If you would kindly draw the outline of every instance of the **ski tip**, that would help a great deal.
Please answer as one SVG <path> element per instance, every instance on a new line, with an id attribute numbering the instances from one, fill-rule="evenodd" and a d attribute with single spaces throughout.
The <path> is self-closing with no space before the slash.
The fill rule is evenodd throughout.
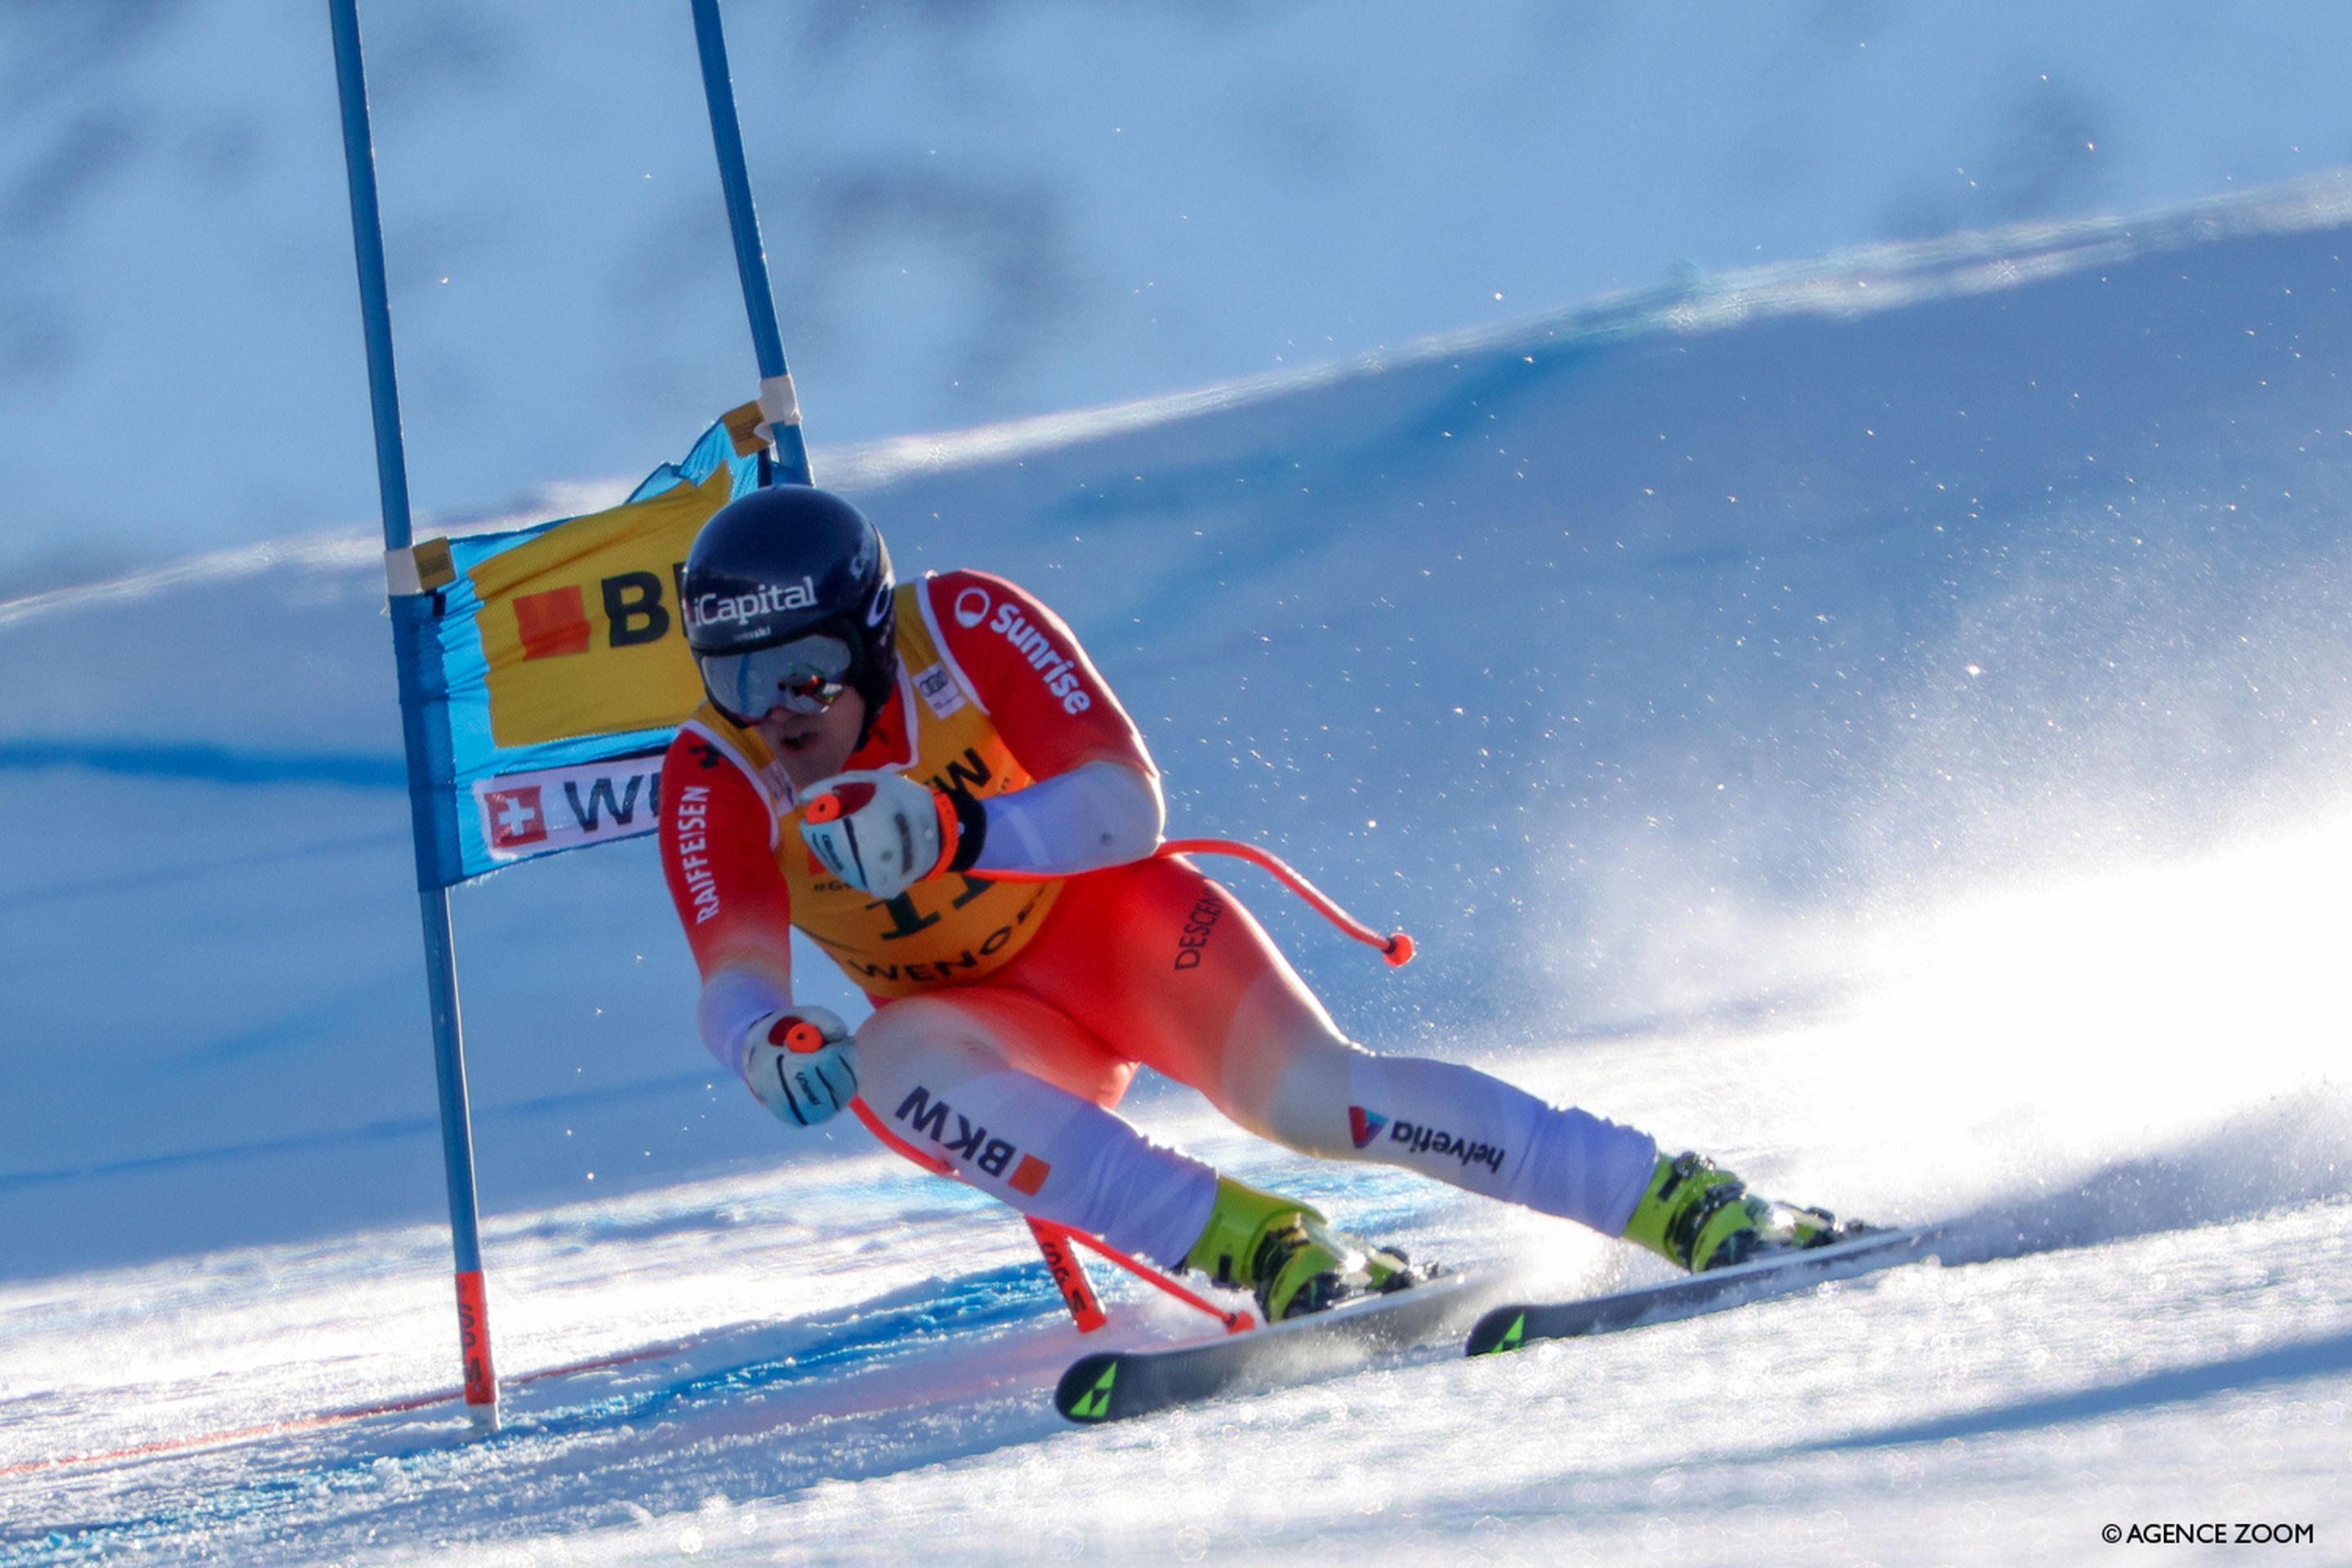
<path id="1" fill-rule="evenodd" d="M 1481 1316 L 1474 1325 L 1465 1342 L 1465 1354 L 1469 1356 L 1494 1354 L 1518 1349 L 1524 1342 L 1527 1309 L 1520 1306 L 1506 1306 L 1492 1310 Z"/>
<path id="2" fill-rule="evenodd" d="M 1111 1352 L 1097 1352 L 1081 1357 L 1066 1370 L 1056 1387 L 1054 1404 L 1064 1418 L 1082 1424 L 1096 1424 L 1115 1418 L 1120 1413 L 1116 1406 L 1117 1377 L 1119 1366 L 1119 1356 Z"/>

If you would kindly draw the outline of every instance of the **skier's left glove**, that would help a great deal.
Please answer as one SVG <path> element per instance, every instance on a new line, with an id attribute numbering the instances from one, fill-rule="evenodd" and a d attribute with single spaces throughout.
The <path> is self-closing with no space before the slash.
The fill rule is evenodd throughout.
<path id="1" fill-rule="evenodd" d="M 744 1076 L 754 1095 L 780 1119 L 805 1127 L 818 1125 L 847 1107 L 856 1091 L 856 1041 L 843 1019 L 828 1008 L 796 1004 L 792 1009 L 764 1016 L 751 1030 L 745 1053 Z"/>
<path id="2" fill-rule="evenodd" d="M 981 805 L 965 794 L 942 792 L 890 771 L 857 771 L 835 775 L 814 785 L 801 813 L 801 832 L 818 861 L 847 884 L 886 900 L 898 896 L 918 881 L 944 871 L 968 868 L 979 858 L 987 822 Z"/>

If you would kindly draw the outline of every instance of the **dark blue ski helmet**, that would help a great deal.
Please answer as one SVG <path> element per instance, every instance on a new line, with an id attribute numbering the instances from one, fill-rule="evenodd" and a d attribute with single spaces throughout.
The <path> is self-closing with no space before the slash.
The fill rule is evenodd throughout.
<path id="1" fill-rule="evenodd" d="M 886 702 L 896 678 L 894 574 L 888 552 L 879 533 L 856 508 L 835 494 L 808 486 L 784 484 L 761 489 L 728 503 L 702 527 L 689 552 L 683 576 L 685 632 L 714 700 L 733 718 L 754 722 L 761 714 L 740 710 L 760 701 L 732 691 L 742 656 L 814 638 L 836 638 L 848 653 L 845 668 L 826 668 L 824 674 L 864 697 L 869 722 Z"/>

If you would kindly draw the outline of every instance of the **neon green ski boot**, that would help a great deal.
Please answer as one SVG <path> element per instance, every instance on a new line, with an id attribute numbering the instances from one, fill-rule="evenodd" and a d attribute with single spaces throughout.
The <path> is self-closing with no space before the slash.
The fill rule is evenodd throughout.
<path id="1" fill-rule="evenodd" d="M 1428 1270 L 1412 1268 L 1402 1252 L 1372 1246 L 1335 1228 L 1312 1206 L 1220 1176 L 1212 1213 L 1203 1232 L 1185 1257 L 1184 1266 L 1211 1275 L 1220 1285 L 1252 1289 L 1268 1323 L 1322 1310 L 1359 1296 L 1402 1289 L 1425 1278 Z"/>
<path id="2" fill-rule="evenodd" d="M 1661 1158 L 1625 1231 L 1625 1237 L 1693 1272 L 1732 1266 L 1775 1253 L 1826 1245 L 1861 1233 L 1866 1227 L 1841 1223 L 1825 1211 L 1793 1206 L 1749 1194 L 1742 1180 L 1694 1152 Z"/>

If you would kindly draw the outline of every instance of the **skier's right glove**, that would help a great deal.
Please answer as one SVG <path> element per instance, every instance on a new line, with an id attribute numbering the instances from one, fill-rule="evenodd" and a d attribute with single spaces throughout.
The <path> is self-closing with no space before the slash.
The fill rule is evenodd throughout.
<path id="1" fill-rule="evenodd" d="M 791 1010 L 770 1015 L 752 1026 L 745 1056 L 745 1079 L 755 1096 L 779 1118 L 806 1128 L 822 1123 L 846 1108 L 856 1091 L 856 1041 L 839 1016 L 822 1006 L 796 1005 Z"/>

